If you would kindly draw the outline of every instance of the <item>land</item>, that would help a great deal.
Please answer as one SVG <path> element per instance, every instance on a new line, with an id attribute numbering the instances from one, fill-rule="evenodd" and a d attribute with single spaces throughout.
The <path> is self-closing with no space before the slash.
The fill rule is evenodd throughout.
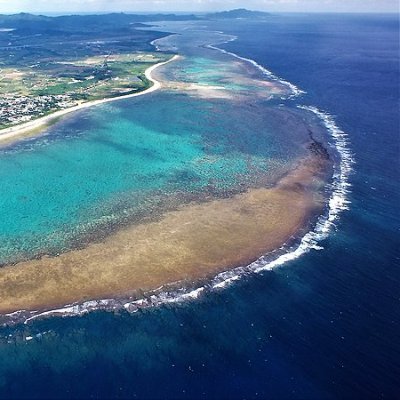
<path id="1" fill-rule="evenodd" d="M 167 34 L 151 29 L 153 23 L 166 20 L 179 21 L 210 19 L 264 18 L 269 14 L 242 9 L 236 9 L 231 11 L 200 15 L 188 15 L 160 14 L 140 15 L 117 13 L 106 15 L 73 15 L 57 17 L 50 17 L 23 13 L 14 15 L 0 15 L 0 136 L 6 133 L 5 129 L 25 123 L 61 110 L 72 109 L 83 103 L 141 92 L 149 88 L 152 83 L 145 77 L 145 70 L 150 66 L 171 59 L 171 54 L 156 52 L 151 42 Z"/>
<path id="2" fill-rule="evenodd" d="M 144 91 L 150 87 L 152 83 L 146 76 L 145 71 L 151 66 L 165 61 L 171 58 L 172 54 L 156 52 L 150 42 L 167 34 L 149 30 L 149 26 L 138 22 L 138 16 L 122 14 L 107 16 L 71 16 L 54 18 L 24 14 L 8 16 L 0 16 L 0 135 L 7 128 L 25 123 L 61 110 L 73 108 L 85 102 L 128 95 Z M 181 19 L 170 14 L 166 19 Z M 141 16 L 140 20 L 146 20 L 146 16 Z"/>
<path id="3" fill-rule="evenodd" d="M 57 111 L 74 107 L 85 102 L 128 95 L 146 90 L 153 84 L 144 73 L 152 65 L 162 63 L 171 58 L 170 55 L 147 53 L 134 53 L 132 54 L 119 54 L 91 57 L 81 60 L 58 62 L 42 67 L 35 65 L 28 69 L 20 68 L 9 68 L 0 70 L 0 129 L 20 124 Z"/>
<path id="4" fill-rule="evenodd" d="M 213 13 L 207 14 L 205 18 L 212 19 L 220 19 L 224 20 L 228 19 L 245 19 L 249 18 L 253 19 L 262 19 L 266 18 L 270 16 L 270 14 L 266 12 L 248 10 L 243 8 L 241 8 L 232 10 Z"/>
<path id="5" fill-rule="evenodd" d="M 104 97 L 103 99 L 88 101 L 81 101 L 76 104 L 72 104 L 55 112 L 51 112 L 47 115 L 27 122 L 6 128 L 0 131 L 0 143 L 7 144 L 23 137 L 35 135 L 38 131 L 56 121 L 61 117 L 67 114 L 86 108 L 112 101 L 124 99 L 146 94 L 159 89 L 161 87 L 161 83 L 153 78 L 151 74 L 154 69 L 160 66 L 177 59 L 178 55 L 153 65 L 147 69 L 144 74 L 146 81 L 152 84 L 142 91 L 124 93 L 117 96 Z"/>

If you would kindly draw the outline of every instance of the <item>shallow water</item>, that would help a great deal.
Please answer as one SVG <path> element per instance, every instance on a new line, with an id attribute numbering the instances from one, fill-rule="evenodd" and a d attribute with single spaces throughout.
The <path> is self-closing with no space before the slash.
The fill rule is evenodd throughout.
<path id="1" fill-rule="evenodd" d="M 164 88 L 160 93 L 87 110 L 55 125 L 41 137 L 5 149 L 4 160 L 23 164 L 4 180 L 18 187 L 11 199 L 4 196 L 4 207 L 10 207 L 9 219 L 4 221 L 3 235 L 4 263 L 21 261 L 0 271 L 0 312 L 50 310 L 67 304 L 84 302 L 111 298 L 136 300 L 159 288 L 184 287 L 188 289 L 229 269 L 246 266 L 268 252 L 290 243 L 310 225 L 309 219 L 324 209 L 324 198 L 331 189 L 325 183 L 332 165 L 325 150 L 319 156 L 317 149 L 323 149 L 315 140 L 328 141 L 328 131 L 316 117 L 307 110 L 285 106 L 281 103 L 284 93 L 288 97 L 293 94 L 290 87 L 275 80 L 269 80 L 256 65 L 203 45 L 198 49 L 198 43 L 215 43 L 224 35 L 185 31 L 184 35 L 173 35 L 157 43 L 159 47 L 185 49 L 172 68 L 168 65 L 160 75 Z M 117 303 L 107 301 L 107 308 L 114 308 Z"/>
<path id="2" fill-rule="evenodd" d="M 158 217 L 167 207 L 176 207 L 190 197 L 191 201 L 200 200 L 206 196 L 217 197 L 274 181 L 292 167 L 298 159 L 306 154 L 306 145 L 309 139 L 307 122 L 303 122 L 298 111 L 265 105 L 264 96 L 268 90 L 260 76 L 256 79 L 257 71 L 241 63 L 225 66 L 226 56 L 209 49 L 201 49 L 201 57 L 184 53 L 187 46 L 192 52 L 199 35 L 189 36 L 182 51 L 186 58 L 162 68 L 160 79 L 167 80 L 164 91 L 137 98 L 94 107 L 67 117 L 45 131 L 42 136 L 14 144 L 0 151 L 0 179 L 3 190 L 0 200 L 1 209 L 5 211 L 0 226 L 0 262 L 5 264 L 46 254 L 56 254 L 103 235 L 104 231 L 128 221 L 138 222 L 145 216 Z M 184 85 L 191 81 L 207 86 L 211 84 L 226 85 L 227 99 L 212 98 L 205 90 L 200 96 L 182 87 L 176 89 L 168 80 L 171 74 Z M 241 79 L 253 87 L 231 84 Z M 314 122 L 316 133 L 320 128 Z"/>

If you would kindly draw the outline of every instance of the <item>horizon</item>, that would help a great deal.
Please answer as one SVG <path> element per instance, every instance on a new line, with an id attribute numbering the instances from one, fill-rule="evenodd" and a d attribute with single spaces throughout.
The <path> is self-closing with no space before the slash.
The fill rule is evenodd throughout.
<path id="1" fill-rule="evenodd" d="M 92 11 L 77 11 L 72 10 L 68 11 L 28 11 L 6 12 L 0 11 L 0 15 L 4 15 L 8 16 L 24 14 L 39 16 L 56 17 L 63 16 L 86 15 L 101 15 L 116 14 L 139 15 L 155 15 L 159 14 L 164 15 L 172 14 L 179 15 L 204 15 L 210 13 L 216 13 L 237 10 L 237 8 L 232 9 L 208 10 L 195 11 L 197 10 L 189 11 L 176 10 L 164 11 L 146 11 L 124 10 L 120 11 L 116 10 Z M 384 15 L 397 15 L 398 11 L 317 11 L 269 11 L 257 9 L 247 9 L 245 10 L 257 12 L 264 12 L 268 14 L 284 14 L 288 15 L 292 14 L 294 15 L 305 14 L 303 15 L 311 14 L 350 15 L 348 14 L 357 15 L 369 14 Z"/>
<path id="2" fill-rule="evenodd" d="M 203 13 L 216 12 L 244 8 L 250 10 L 277 13 L 376 13 L 384 14 L 389 13 L 399 13 L 399 6 L 396 0 L 327 0 L 323 1 L 317 0 L 252 0 L 248 1 L 238 0 L 198 0 L 194 1 L 176 0 L 87 0 L 84 4 L 79 0 L 71 0 L 67 3 L 51 0 L 16 0 L 12 2 L 5 0 L 0 0 L 0 14 L 17 14 L 23 12 L 33 14 L 56 14 L 60 15 L 83 14 L 105 14 L 119 12 L 134 14 L 173 13 Z"/>

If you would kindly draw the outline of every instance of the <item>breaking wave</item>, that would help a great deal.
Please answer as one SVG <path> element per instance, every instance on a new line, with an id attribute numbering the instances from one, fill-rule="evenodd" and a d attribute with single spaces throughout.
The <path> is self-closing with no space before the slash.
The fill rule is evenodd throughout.
<path id="1" fill-rule="evenodd" d="M 270 80 L 276 81 L 285 86 L 288 87 L 291 92 L 288 98 L 294 98 L 306 93 L 306 92 L 302 90 L 295 85 L 281 78 L 272 72 L 256 62 L 255 60 L 240 56 L 235 53 L 222 49 L 214 45 L 207 45 L 206 47 L 211 49 L 216 50 L 234 57 L 241 60 L 249 63 L 255 67 L 260 71 Z M 228 43 L 237 39 L 237 36 L 232 36 L 224 42 L 222 43 Z"/>

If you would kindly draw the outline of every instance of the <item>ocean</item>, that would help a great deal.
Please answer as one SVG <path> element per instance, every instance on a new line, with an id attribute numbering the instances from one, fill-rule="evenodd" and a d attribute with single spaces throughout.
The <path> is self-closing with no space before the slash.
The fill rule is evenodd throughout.
<path id="1" fill-rule="evenodd" d="M 327 122 L 346 134 L 353 163 L 348 177 L 347 210 L 340 213 L 328 235 L 318 242 L 317 247 L 272 269 L 247 274 L 221 290 L 210 291 L 196 299 L 148 308 L 131 315 L 123 311 L 109 312 L 99 311 L 76 317 L 36 320 L 26 324 L 0 328 L 0 398 L 7 398 L 72 398 L 213 398 L 395 398 L 399 392 L 400 358 L 399 257 L 399 116 L 399 29 L 397 15 L 272 15 L 267 21 L 238 21 L 234 26 L 225 22 L 210 23 L 208 29 L 218 30 L 238 38 L 217 46 L 244 58 L 250 59 L 306 93 L 288 100 L 292 106 L 306 106 L 326 117 Z"/>

